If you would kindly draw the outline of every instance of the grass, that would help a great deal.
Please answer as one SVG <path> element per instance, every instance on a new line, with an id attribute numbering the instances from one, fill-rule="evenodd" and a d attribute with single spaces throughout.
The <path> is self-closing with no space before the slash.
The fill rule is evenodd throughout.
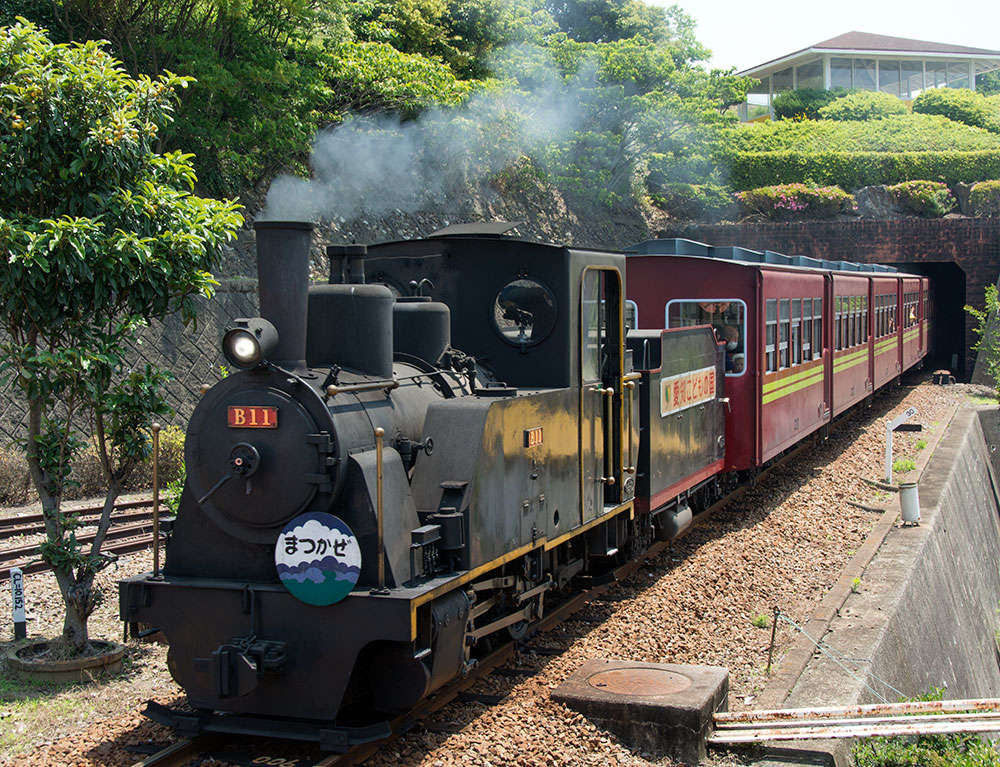
<path id="1" fill-rule="evenodd" d="M 769 617 L 765 614 L 759 614 L 754 616 L 751 622 L 754 627 L 762 629 L 770 628 L 770 621 Z"/>
<path id="2" fill-rule="evenodd" d="M 1000 767 L 1000 754 L 990 742 L 981 739 L 974 734 L 959 734 L 949 735 L 926 735 L 861 739 L 855 745 L 852 753 L 856 767 Z M 918 698 L 909 700 L 930 701 L 943 699 L 943 689 L 937 688 Z"/>
<path id="3" fill-rule="evenodd" d="M 998 401 L 997 397 L 978 395 L 969 395 L 968 399 L 970 403 L 975 405 L 992 406 L 997 405 Z"/>
<path id="4" fill-rule="evenodd" d="M 903 457 L 905 458 L 899 458 L 894 461 L 892 467 L 894 473 L 903 473 L 915 470 L 916 466 L 914 459 Z"/>

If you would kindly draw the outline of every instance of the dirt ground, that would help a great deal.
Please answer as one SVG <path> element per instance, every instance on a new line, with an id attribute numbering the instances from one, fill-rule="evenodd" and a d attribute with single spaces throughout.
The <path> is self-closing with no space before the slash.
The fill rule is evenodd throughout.
<path id="1" fill-rule="evenodd" d="M 764 670 L 770 631 L 765 620 L 775 605 L 799 622 L 807 618 L 869 532 L 878 515 L 847 505 L 848 500 L 878 506 L 888 497 L 860 479 L 880 476 L 884 419 L 914 404 L 926 432 L 896 434 L 896 457 L 915 457 L 930 434 L 942 429 L 956 404 L 968 404 L 985 393 L 969 386 L 935 387 L 926 382 L 881 393 L 871 409 L 858 409 L 838 426 L 831 438 L 812 447 L 638 570 L 634 576 L 554 630 L 533 640 L 528 647 L 563 649 L 557 656 L 524 651 L 515 664 L 537 670 L 529 677 L 494 675 L 478 683 L 472 691 L 506 696 L 500 704 L 454 703 L 436 713 L 427 728 L 419 728 L 381 750 L 369 763 L 387 767 L 473 765 L 619 764 L 623 765 L 670 764 L 631 750 L 578 715 L 549 699 L 548 693 L 586 659 L 595 657 L 719 665 L 730 668 L 730 708 L 750 707 L 768 680 Z M 129 765 L 142 757 L 127 748 L 170 741 L 170 733 L 139 714 L 145 700 L 181 704 L 183 695 L 167 672 L 165 647 L 130 642 L 123 676 L 111 681 L 59 687 L 33 685 L 13 679 L 5 665 L 0 666 L 0 765 Z M 115 580 L 150 569 L 150 553 L 126 555 L 99 577 L 108 597 L 90 621 L 94 638 L 120 638 Z M 60 597 L 50 574 L 25 576 L 30 636 L 56 636 L 61 628 Z M 0 615 L 10 616 L 10 589 L 0 590 Z M 784 626 L 778 630 L 779 653 L 794 638 Z M 716 758 L 716 765 L 743 763 L 744 756 Z M 5 617 L 1 631 L 10 637 L 10 625 Z M 13 645 L 0 642 L 2 654 Z"/>

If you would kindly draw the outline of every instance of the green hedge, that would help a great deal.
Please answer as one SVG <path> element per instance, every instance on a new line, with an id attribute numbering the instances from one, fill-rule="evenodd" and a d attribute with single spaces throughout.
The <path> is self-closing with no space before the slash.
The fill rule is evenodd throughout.
<path id="1" fill-rule="evenodd" d="M 851 121 L 877 119 L 893 115 L 902 115 L 908 112 L 906 105 L 902 100 L 890 94 L 877 91 L 860 91 L 840 97 L 818 110 L 818 118 L 842 121 Z"/>
<path id="2" fill-rule="evenodd" d="M 939 115 L 908 114 L 866 121 L 836 121 L 830 120 L 808 121 L 774 121 L 741 125 L 728 130 L 718 145 L 726 151 L 758 152 L 787 150 L 796 151 L 850 151 L 854 152 L 969 151 L 992 149 L 1000 151 L 1000 137 L 982 129 L 961 124 Z"/>
<path id="3" fill-rule="evenodd" d="M 737 193 L 735 197 L 746 215 L 758 215 L 773 220 L 791 220 L 831 218 L 841 213 L 847 213 L 855 209 L 854 197 L 837 186 L 817 187 L 799 183 L 792 183 L 758 188 Z"/>
<path id="4" fill-rule="evenodd" d="M 968 89 L 936 88 L 922 92 L 913 102 L 913 111 L 917 113 L 941 115 L 954 121 L 985 129 L 994 132 L 1000 132 L 1000 116 L 995 105 L 989 101 L 987 97 Z"/>
<path id="5" fill-rule="evenodd" d="M 989 151 L 867 152 L 814 152 L 792 151 L 760 152 L 735 152 L 728 156 L 729 181 L 731 188 L 743 190 L 784 183 L 807 182 L 824 185 L 839 185 L 848 190 L 876 184 L 894 184 L 913 179 L 929 179 L 952 184 L 1000 177 L 1000 151 Z"/>
<path id="6" fill-rule="evenodd" d="M 970 193 L 969 204 L 973 215 L 995 217 L 1000 216 L 1000 180 L 986 180 L 974 185 Z"/>

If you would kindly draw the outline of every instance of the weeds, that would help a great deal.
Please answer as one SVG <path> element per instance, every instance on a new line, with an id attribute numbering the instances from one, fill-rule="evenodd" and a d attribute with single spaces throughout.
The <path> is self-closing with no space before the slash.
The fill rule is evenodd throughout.
<path id="1" fill-rule="evenodd" d="M 916 467 L 915 461 L 910 458 L 899 458 L 893 461 L 892 470 L 896 473 L 905 473 L 914 470 Z"/>
<path id="2" fill-rule="evenodd" d="M 861 592 L 861 585 L 862 581 L 859 577 L 854 577 L 851 582 L 851 591 L 856 594 Z"/>
<path id="3" fill-rule="evenodd" d="M 925 449 L 927 445 L 927 441 L 924 439 L 919 439 L 915 444 L 915 450 L 921 450 Z"/>
<path id="4" fill-rule="evenodd" d="M 770 628 L 770 621 L 769 617 L 765 614 L 759 614 L 754 616 L 751 622 L 754 627 L 762 629 Z"/>

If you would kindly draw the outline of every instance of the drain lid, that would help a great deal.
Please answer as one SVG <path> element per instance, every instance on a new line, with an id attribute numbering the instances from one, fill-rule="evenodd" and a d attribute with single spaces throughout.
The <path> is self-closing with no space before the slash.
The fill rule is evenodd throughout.
<path id="1" fill-rule="evenodd" d="M 690 687 L 692 683 L 688 676 L 668 670 L 653 668 L 638 668 L 632 667 L 612 669 L 597 672 L 587 678 L 587 683 L 595 689 L 613 694 L 646 696 L 667 695 L 680 692 Z"/>

